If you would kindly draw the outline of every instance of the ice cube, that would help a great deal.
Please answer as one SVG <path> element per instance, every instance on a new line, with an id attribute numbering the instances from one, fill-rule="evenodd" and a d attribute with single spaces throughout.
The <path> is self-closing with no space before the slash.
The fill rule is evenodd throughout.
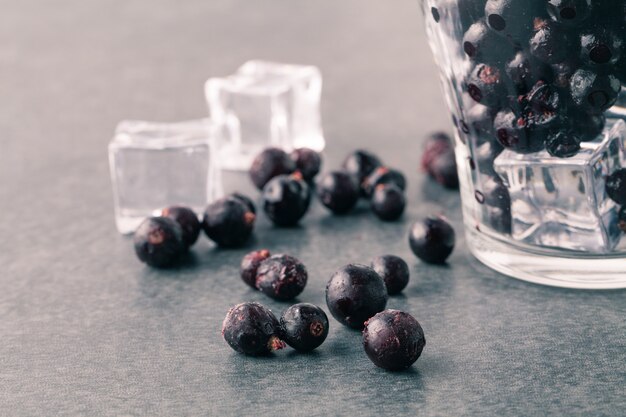
<path id="1" fill-rule="evenodd" d="M 261 61 L 249 61 L 239 68 L 236 74 L 223 78 L 210 78 L 205 85 L 205 94 L 212 119 L 229 127 L 230 138 L 220 141 L 220 156 L 223 168 L 239 170 L 248 169 L 253 158 L 264 148 L 272 146 L 282 148 L 287 151 L 300 147 L 307 147 L 320 152 L 325 146 L 320 117 L 320 101 L 322 82 L 320 72 L 316 67 L 284 64 Z"/>
<path id="2" fill-rule="evenodd" d="M 506 150 L 495 159 L 494 166 L 509 191 L 511 201 L 512 227 L 512 238 L 533 245 L 593 253 L 606 253 L 614 249 L 620 241 L 621 233 L 617 226 L 618 207 L 607 195 L 605 189 L 605 177 L 625 165 L 626 123 L 622 120 L 609 120 L 603 134 L 595 141 L 582 143 L 580 153 L 570 158 L 552 158 L 546 151 L 525 155 Z"/>
<path id="3" fill-rule="evenodd" d="M 215 150 L 215 139 L 219 133 L 220 127 L 206 119 L 174 123 L 157 123 L 133 120 L 123 121 L 118 125 L 113 139 L 109 145 L 109 156 L 110 170 L 113 187 L 116 224 L 119 232 L 124 234 L 133 232 L 145 217 L 158 214 L 162 208 L 177 204 L 188 206 L 198 213 L 202 212 L 208 203 L 222 195 L 222 187 L 218 159 Z"/>

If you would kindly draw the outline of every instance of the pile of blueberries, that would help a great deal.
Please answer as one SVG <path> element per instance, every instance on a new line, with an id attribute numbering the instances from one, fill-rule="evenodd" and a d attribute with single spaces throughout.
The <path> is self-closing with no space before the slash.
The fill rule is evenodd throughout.
<path id="1" fill-rule="evenodd" d="M 552 156 L 563 158 L 575 155 L 580 149 L 580 142 L 593 140 L 600 134 L 605 124 L 604 112 L 616 102 L 623 83 L 626 83 L 626 3 L 622 0 L 454 0 L 458 5 L 459 20 L 464 34 L 461 47 L 471 63 L 463 83 L 463 89 L 476 104 L 457 124 L 464 133 L 473 132 L 487 140 L 494 139 L 492 154 L 502 147 L 524 154 L 546 149 Z M 435 22 L 443 21 L 442 11 L 433 6 L 431 10 Z"/>

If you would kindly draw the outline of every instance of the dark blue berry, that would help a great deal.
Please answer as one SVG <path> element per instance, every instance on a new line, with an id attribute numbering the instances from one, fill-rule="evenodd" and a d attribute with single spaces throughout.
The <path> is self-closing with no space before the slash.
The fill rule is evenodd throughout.
<path id="1" fill-rule="evenodd" d="M 335 319 L 346 326 L 358 329 L 362 329 L 366 320 L 385 309 L 388 297 L 384 281 L 373 269 L 364 265 L 351 264 L 343 267 L 333 274 L 326 287 L 326 300 L 329 310 Z"/>
<path id="2" fill-rule="evenodd" d="M 584 32 L 580 35 L 580 57 L 583 63 L 591 66 L 596 65 L 611 64 L 615 64 L 620 58 L 624 42 L 621 36 L 614 32 L 604 27 L 595 27 Z"/>
<path id="3" fill-rule="evenodd" d="M 270 257 L 270 251 L 266 249 L 259 250 L 253 251 L 244 256 L 241 263 L 240 268 L 240 275 L 243 281 L 252 288 L 256 289 L 256 276 L 258 268 L 262 262 L 266 259 Z"/>
<path id="4" fill-rule="evenodd" d="M 408 284 L 410 274 L 408 265 L 402 258 L 392 255 L 384 255 L 376 258 L 371 262 L 371 266 L 381 277 L 384 281 L 389 295 L 399 294 Z"/>
<path id="5" fill-rule="evenodd" d="M 291 175 L 281 175 L 274 178 L 267 183 L 263 190 L 262 198 L 264 211 L 270 220 L 277 226 L 295 226 L 306 213 L 309 207 L 311 198 L 310 193 L 310 188 L 298 173 Z"/>
<path id="6" fill-rule="evenodd" d="M 487 206 L 486 209 L 487 225 L 497 232 L 504 234 L 511 234 L 512 230 L 512 218 L 510 210 L 504 210 L 498 207 L 493 207 Z"/>
<path id="7" fill-rule="evenodd" d="M 434 158 L 428 168 L 428 174 L 438 183 L 448 189 L 458 189 L 459 185 L 455 153 L 453 149 L 450 148 Z"/>
<path id="8" fill-rule="evenodd" d="M 257 289 L 272 298 L 283 301 L 293 299 L 303 291 L 306 285 L 308 278 L 307 270 L 303 264 L 297 259 L 291 256 L 283 254 L 278 254 L 263 260 L 257 268 L 255 285 Z"/>
<path id="9" fill-rule="evenodd" d="M 505 72 L 515 86 L 518 93 L 525 93 L 531 89 L 539 80 L 551 78 L 551 69 L 540 62 L 530 54 L 524 51 L 519 51 L 512 60 L 508 62 L 505 68 Z"/>
<path id="10" fill-rule="evenodd" d="M 394 184 L 403 191 L 406 187 L 406 179 L 403 173 L 397 170 L 381 166 L 377 168 L 368 176 L 366 178 L 361 185 L 361 190 L 363 195 L 368 198 L 371 198 L 376 187 L 381 184 Z"/>
<path id="11" fill-rule="evenodd" d="M 479 172 L 492 175 L 495 174 L 494 168 L 494 164 L 495 158 L 503 151 L 503 147 L 497 142 L 494 141 L 490 142 L 486 142 L 480 145 L 474 149 L 474 153 L 475 161 L 477 165 Z"/>
<path id="12" fill-rule="evenodd" d="M 423 220 L 415 222 L 410 229 L 409 238 L 410 248 L 417 257 L 425 262 L 435 264 L 443 264 L 453 251 L 455 240 L 455 234 L 454 230 L 447 221 L 440 217 L 429 217 Z"/>
<path id="13" fill-rule="evenodd" d="M 533 28 L 534 19 L 545 16 L 546 12 L 545 0 L 488 0 L 485 5 L 485 15 L 488 23 L 491 28 L 511 41 L 519 44 L 523 42 L 527 39 Z"/>
<path id="14" fill-rule="evenodd" d="M 508 190 L 501 180 L 498 176 L 494 176 L 488 177 L 482 182 L 482 194 L 484 197 L 484 203 L 489 206 L 500 208 L 504 211 L 510 211 L 511 200 Z"/>
<path id="15" fill-rule="evenodd" d="M 617 100 L 621 87 L 620 81 L 613 74 L 602 74 L 586 69 L 578 69 L 572 76 L 570 80 L 570 90 L 572 98 L 577 105 L 589 112 L 597 114 L 605 111 L 613 105 Z"/>
<path id="16" fill-rule="evenodd" d="M 319 153 L 309 148 L 300 148 L 291 152 L 291 157 L 294 161 L 297 169 L 301 173 L 304 180 L 310 183 L 320 171 L 322 160 Z"/>
<path id="17" fill-rule="evenodd" d="M 496 112 L 486 106 L 476 103 L 469 109 L 466 115 L 466 122 L 469 126 L 469 130 L 477 137 L 478 141 L 482 143 L 483 141 L 490 140 L 494 135 L 493 122 Z"/>
<path id="18" fill-rule="evenodd" d="M 473 70 L 466 83 L 466 89 L 471 98 L 475 101 L 489 107 L 494 107 L 498 106 L 505 96 L 505 90 L 502 81 L 501 71 L 496 67 L 483 64 L 478 64 Z"/>
<path id="19" fill-rule="evenodd" d="M 181 227 L 177 222 L 167 217 L 152 217 L 144 220 L 136 230 L 133 239 L 135 252 L 139 260 L 153 267 L 162 268 L 171 266 L 178 260 L 180 256 L 185 250 L 186 246 L 183 240 Z"/>
<path id="20" fill-rule="evenodd" d="M 570 110 L 569 116 L 567 119 L 568 125 L 568 129 L 582 141 L 593 141 L 602 133 L 607 120 L 603 113 L 595 114 L 587 113 L 582 111 L 578 111 L 574 108 Z"/>
<path id="21" fill-rule="evenodd" d="M 237 247 L 241 246 L 247 242 L 253 232 L 256 216 L 250 209 L 246 203 L 237 198 L 230 197 L 226 197 L 216 201 L 208 206 L 205 211 L 202 223 L 203 229 L 207 236 L 219 246 L 224 247 Z"/>
<path id="22" fill-rule="evenodd" d="M 243 194 L 236 192 L 231 194 L 228 196 L 239 200 L 245 204 L 250 212 L 256 214 L 256 207 L 254 203 L 250 198 Z"/>
<path id="23" fill-rule="evenodd" d="M 239 304 L 229 309 L 222 326 L 222 334 L 225 340 L 232 349 L 240 353 L 256 356 L 261 355 L 266 355 L 285 346 L 284 342 L 280 338 L 280 329 L 278 320 L 270 310 L 258 303 L 248 302 Z"/>
<path id="24" fill-rule="evenodd" d="M 578 48 L 576 44 L 572 42 L 566 31 L 557 24 L 550 20 L 537 19 L 535 22 L 534 33 L 530 41 L 530 51 L 532 55 L 541 61 L 550 64 L 556 64 L 564 61 L 574 55 L 578 53 Z"/>
<path id="25" fill-rule="evenodd" d="M 342 165 L 345 170 L 356 177 L 359 184 L 376 168 L 383 164 L 378 157 L 370 152 L 365 150 L 356 150 L 347 156 Z"/>
<path id="26" fill-rule="evenodd" d="M 318 182 L 316 188 L 316 192 L 319 199 L 322 204 L 336 214 L 343 214 L 347 213 L 354 208 L 358 201 L 359 197 L 359 188 L 354 177 L 345 171 L 333 171 L 324 175 Z"/>
<path id="27" fill-rule="evenodd" d="M 626 206 L 626 168 L 623 168 L 616 171 L 607 177 L 606 182 L 606 191 L 609 197 L 614 201 L 621 206 Z"/>
<path id="28" fill-rule="evenodd" d="M 545 145 L 548 152 L 551 156 L 562 158 L 572 157 L 578 153 L 580 149 L 580 138 L 575 135 L 574 133 L 566 131 L 558 131 L 548 135 Z"/>
<path id="29" fill-rule="evenodd" d="M 329 324 L 328 317 L 322 309 L 315 305 L 307 303 L 300 303 L 291 306 L 283 312 L 280 321 L 281 334 L 282 338 L 288 345 L 297 350 L 303 352 L 312 351 L 321 345 L 325 340 L 328 334 L 329 328 Z"/>
<path id="30" fill-rule="evenodd" d="M 290 174 L 296 170 L 296 164 L 286 152 L 278 148 L 267 148 L 257 155 L 253 161 L 249 170 L 250 177 L 254 185 L 260 190 L 273 178 L 279 175 Z"/>
<path id="31" fill-rule="evenodd" d="M 401 217 L 405 209 L 406 203 L 406 199 L 403 191 L 394 184 L 379 184 L 374 190 L 371 201 L 371 208 L 375 215 L 380 219 L 386 221 L 394 221 Z"/>
<path id="32" fill-rule="evenodd" d="M 524 98 L 523 116 L 526 121 L 526 127 L 544 129 L 553 125 L 559 120 L 559 116 L 565 113 L 564 104 L 557 89 L 551 85 L 539 80 Z"/>
<path id="33" fill-rule="evenodd" d="M 418 321 L 409 314 L 401 311 L 388 309 L 381 312 L 369 319 L 363 332 L 363 346 L 368 357 L 375 365 L 389 371 L 399 371 L 409 368 L 420 356 L 426 343 L 424 332 Z"/>
<path id="34" fill-rule="evenodd" d="M 428 171 L 433 160 L 441 154 L 448 150 L 453 148 L 452 140 L 448 134 L 444 132 L 436 132 L 427 136 L 423 144 L 423 151 L 421 161 L 421 166 L 423 170 Z"/>
<path id="35" fill-rule="evenodd" d="M 544 145 L 543 141 L 543 137 L 538 138 L 529 131 L 529 121 L 523 116 L 519 116 L 510 109 L 504 109 L 496 115 L 494 122 L 494 128 L 496 132 L 497 138 L 500 144 L 505 147 L 519 153 L 530 153 L 537 152 L 543 149 Z"/>
<path id="36" fill-rule="evenodd" d="M 568 26 L 578 26 L 588 18 L 592 10 L 592 0 L 548 0 L 548 11 L 553 20 Z"/>
<path id="37" fill-rule="evenodd" d="M 171 206 L 162 210 L 161 216 L 170 218 L 178 223 L 181 228 L 183 241 L 187 248 L 193 245 L 197 240 L 201 229 L 201 225 L 195 212 L 191 208 L 180 206 Z"/>
<path id="38" fill-rule="evenodd" d="M 502 64 L 511 58 L 515 52 L 513 46 L 506 42 L 483 21 L 481 20 L 473 24 L 465 33 L 463 39 L 463 50 L 470 59 L 474 61 L 494 65 L 498 65 Z"/>

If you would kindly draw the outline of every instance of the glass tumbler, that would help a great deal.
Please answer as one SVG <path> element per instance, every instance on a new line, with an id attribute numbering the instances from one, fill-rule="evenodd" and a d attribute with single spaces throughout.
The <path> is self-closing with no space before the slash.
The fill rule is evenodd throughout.
<path id="1" fill-rule="evenodd" d="M 439 69 L 445 97 L 455 129 L 455 146 L 466 234 L 470 251 L 484 264 L 507 275 L 537 283 L 563 287 L 595 289 L 626 288 L 626 130 L 623 87 L 626 83 L 626 0 L 421 0 L 429 42 Z"/>

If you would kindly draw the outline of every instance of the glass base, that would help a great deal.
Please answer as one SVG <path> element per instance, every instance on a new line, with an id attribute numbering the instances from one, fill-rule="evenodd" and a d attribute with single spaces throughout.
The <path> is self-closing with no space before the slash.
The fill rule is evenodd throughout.
<path id="1" fill-rule="evenodd" d="M 466 228 L 468 246 L 472 254 L 485 265 L 508 276 L 538 284 L 567 288 L 588 289 L 617 289 L 626 288 L 626 260 L 622 257 L 571 257 L 549 256 L 528 252 L 502 242 L 470 228 Z"/>

